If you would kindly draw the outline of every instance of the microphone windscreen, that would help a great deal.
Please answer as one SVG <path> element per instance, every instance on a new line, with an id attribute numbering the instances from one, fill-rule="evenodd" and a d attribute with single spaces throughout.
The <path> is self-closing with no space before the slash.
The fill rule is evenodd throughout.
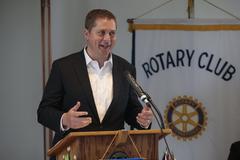
<path id="1" fill-rule="evenodd" d="M 131 75 L 129 71 L 125 71 L 124 73 L 129 83 L 135 91 L 137 93 L 138 97 L 141 97 L 143 94 L 143 92 L 141 88 L 137 83 L 133 76 Z"/>

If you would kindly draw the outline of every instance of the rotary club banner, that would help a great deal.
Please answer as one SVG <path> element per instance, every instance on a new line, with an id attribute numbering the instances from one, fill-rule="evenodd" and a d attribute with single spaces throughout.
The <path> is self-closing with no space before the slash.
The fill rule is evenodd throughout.
<path id="1" fill-rule="evenodd" d="M 165 126 L 172 129 L 172 135 L 166 137 L 172 152 L 176 160 L 226 160 L 228 156 L 231 143 L 240 140 L 240 71 L 240 21 L 228 20 L 138 20 L 130 27 L 134 30 L 134 51 L 133 58 L 137 71 L 137 81 L 142 87 L 152 98 L 157 105 L 162 114 L 164 120 Z M 160 157 L 162 157 L 165 151 L 165 144 L 160 140 Z M 154 120 L 152 128 L 159 128 Z"/>

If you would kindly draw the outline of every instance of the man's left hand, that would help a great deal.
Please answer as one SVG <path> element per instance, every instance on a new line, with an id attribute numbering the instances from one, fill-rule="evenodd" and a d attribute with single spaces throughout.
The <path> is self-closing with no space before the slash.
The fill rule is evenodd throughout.
<path id="1" fill-rule="evenodd" d="M 152 111 L 149 107 L 145 106 L 144 106 L 141 112 L 137 114 L 139 115 L 136 117 L 138 123 L 144 128 L 148 128 L 152 121 L 153 115 Z"/>

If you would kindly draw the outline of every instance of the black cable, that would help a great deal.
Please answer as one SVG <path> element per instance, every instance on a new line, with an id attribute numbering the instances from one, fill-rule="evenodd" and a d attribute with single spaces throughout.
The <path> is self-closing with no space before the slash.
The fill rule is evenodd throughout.
<path id="1" fill-rule="evenodd" d="M 145 103 L 152 111 L 155 118 L 160 129 L 161 133 L 163 133 L 163 129 L 165 129 L 165 124 L 164 126 L 163 118 L 161 113 L 157 107 L 154 103 L 149 95 L 145 92 L 144 92 L 147 97 L 148 102 L 146 103 Z M 165 136 L 163 136 L 164 141 L 168 152 L 170 155 L 171 160 L 175 160 L 174 159 L 173 155 L 172 155 L 167 141 Z M 156 112 L 160 120 L 160 123 L 157 117 L 156 116 L 155 112 Z"/>

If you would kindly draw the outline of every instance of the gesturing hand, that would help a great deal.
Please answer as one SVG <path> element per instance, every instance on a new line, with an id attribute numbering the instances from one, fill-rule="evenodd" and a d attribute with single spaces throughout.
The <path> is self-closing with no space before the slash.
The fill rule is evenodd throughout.
<path id="1" fill-rule="evenodd" d="M 87 114 L 88 116 L 88 112 L 80 111 L 77 110 L 80 108 L 80 102 L 78 101 L 69 111 L 63 114 L 62 123 L 64 128 L 68 128 L 77 129 L 82 128 L 88 126 L 91 122 L 92 124 L 92 118 L 90 117 L 86 117 Z M 80 117 L 83 116 L 85 117 Z"/>
<path id="2" fill-rule="evenodd" d="M 138 123 L 144 128 L 148 128 L 151 122 L 152 122 L 153 114 L 150 108 L 146 106 L 144 106 L 141 112 L 141 114 L 140 112 L 136 118 Z"/>

